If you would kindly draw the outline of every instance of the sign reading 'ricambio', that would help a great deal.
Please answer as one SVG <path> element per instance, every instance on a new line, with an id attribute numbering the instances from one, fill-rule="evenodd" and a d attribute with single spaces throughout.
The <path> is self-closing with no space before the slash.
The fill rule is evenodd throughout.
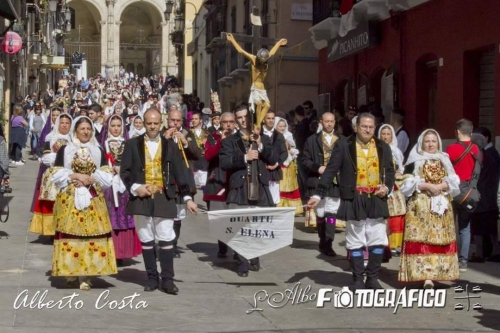
<path id="1" fill-rule="evenodd" d="M 342 37 L 338 37 L 329 41 L 327 50 L 328 54 L 327 62 L 332 62 L 357 53 L 367 48 L 377 45 L 379 41 L 378 22 L 360 22 L 356 28 L 348 32 L 346 36 Z"/>

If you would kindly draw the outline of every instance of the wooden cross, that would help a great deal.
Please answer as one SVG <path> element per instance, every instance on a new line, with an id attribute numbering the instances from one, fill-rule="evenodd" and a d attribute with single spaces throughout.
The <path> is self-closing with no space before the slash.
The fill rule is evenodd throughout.
<path id="1" fill-rule="evenodd" d="M 261 29 L 262 25 L 259 13 L 259 9 L 254 6 L 252 12 L 252 35 L 236 34 L 232 34 L 234 38 L 237 42 L 244 43 L 252 43 L 252 49 L 251 54 L 256 55 L 258 50 L 263 46 L 272 45 L 276 44 L 280 40 L 272 38 L 262 37 L 262 33 Z M 222 40 L 225 41 L 226 39 L 226 32 L 222 32 L 221 35 Z"/>

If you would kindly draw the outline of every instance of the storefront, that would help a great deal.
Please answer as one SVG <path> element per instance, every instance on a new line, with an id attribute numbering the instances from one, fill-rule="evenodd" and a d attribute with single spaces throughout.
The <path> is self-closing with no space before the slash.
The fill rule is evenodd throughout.
<path id="1" fill-rule="evenodd" d="M 379 7 L 376 15 L 358 16 L 358 27 L 342 38 L 332 33 L 319 53 L 319 95 L 329 94 L 330 105 L 357 105 L 377 103 L 383 107 L 387 122 L 394 105 L 406 109 L 407 117 L 405 126 L 413 136 L 428 127 L 434 127 L 447 139 L 454 139 L 454 122 L 463 117 L 471 119 L 475 125 L 488 127 L 494 133 L 500 134 L 500 21 L 498 17 L 500 2 L 495 0 L 476 1 L 472 7 L 470 2 L 447 0 L 431 0 L 401 11 L 385 6 L 386 14 Z M 378 21 L 377 40 L 372 42 L 369 31 L 356 30 L 366 27 L 366 22 Z M 314 26 L 311 30 L 318 45 L 322 45 L 317 37 L 322 36 Z M 336 18 L 329 18 L 330 32 L 334 29 Z M 354 6 L 369 6 L 370 1 L 362 1 Z"/>

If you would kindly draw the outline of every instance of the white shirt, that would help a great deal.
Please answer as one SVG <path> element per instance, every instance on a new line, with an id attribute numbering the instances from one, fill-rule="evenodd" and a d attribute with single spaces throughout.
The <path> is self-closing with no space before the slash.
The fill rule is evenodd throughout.
<path id="1" fill-rule="evenodd" d="M 266 129 L 266 127 L 264 127 L 264 134 L 268 136 L 268 137 L 272 137 L 274 129 L 273 131 L 273 129 L 269 130 Z"/>
<path id="2" fill-rule="evenodd" d="M 333 133 L 329 134 L 329 133 L 324 132 L 322 133 L 324 138 L 325 138 L 328 143 L 328 145 L 330 145 L 333 139 Z"/>

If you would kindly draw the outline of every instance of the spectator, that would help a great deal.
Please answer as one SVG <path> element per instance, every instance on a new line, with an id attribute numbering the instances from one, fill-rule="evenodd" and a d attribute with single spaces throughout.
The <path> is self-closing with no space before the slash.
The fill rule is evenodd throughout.
<path id="1" fill-rule="evenodd" d="M 303 152 L 306 140 L 310 135 L 310 124 L 308 119 L 305 115 L 305 110 L 302 105 L 298 105 L 295 110 L 295 123 L 296 121 L 295 133 L 296 145 L 299 152 Z M 305 169 L 301 159 L 297 159 L 299 186 L 302 199 L 304 202 L 306 199 L 306 190 L 307 172 Z"/>
<path id="2" fill-rule="evenodd" d="M 33 160 L 41 159 L 42 153 L 41 151 L 36 149 L 40 138 L 41 133 L 45 125 L 47 119 L 44 113 L 42 113 L 42 107 L 40 103 L 35 104 L 34 112 L 29 118 L 29 128 L 31 141 L 30 142 L 32 157 Z"/>
<path id="3" fill-rule="evenodd" d="M 11 138 L 10 142 L 12 146 L 11 157 L 12 155 L 13 165 L 24 165 L 24 161 L 22 159 L 22 149 L 25 148 L 26 143 L 27 139 L 25 128 L 29 125 L 22 115 L 23 114 L 23 110 L 21 105 L 14 106 L 13 114 L 11 120 Z"/>
<path id="4" fill-rule="evenodd" d="M 357 116 L 358 112 L 357 108 L 354 106 L 350 106 L 345 115 L 348 120 L 351 121 L 352 121 L 353 118 Z"/>
<path id="5" fill-rule="evenodd" d="M 8 149 L 4 134 L 3 127 L 4 126 L 0 126 L 0 178 L 3 185 L 8 186 L 9 184 L 9 156 Z"/>
<path id="6" fill-rule="evenodd" d="M 54 93 L 53 89 L 48 89 L 43 99 L 43 101 L 46 107 L 46 109 L 49 109 L 51 104 L 52 103 L 53 103 L 55 99 L 54 97 Z"/>
<path id="7" fill-rule="evenodd" d="M 491 256 L 487 259 L 490 261 L 500 262 L 500 256 L 498 242 L 498 228 L 497 223 L 498 213 L 497 198 L 498 186 L 500 179 L 500 155 L 491 142 L 491 133 L 488 128 L 478 127 L 472 135 L 472 141 L 483 149 L 483 162 L 477 187 L 481 195 L 481 199 L 472 216 L 472 227 L 474 238 L 474 242 L 476 249 L 475 255 L 471 256 L 470 262 L 484 262 L 488 254 L 486 244 L 491 245 Z M 491 244 L 488 243 L 491 239 Z"/>
<path id="8" fill-rule="evenodd" d="M 475 156 L 479 156 L 479 147 L 471 142 L 471 136 L 473 128 L 472 122 L 466 119 L 461 119 L 456 124 L 456 134 L 458 142 L 451 144 L 446 151 L 461 182 L 467 182 L 471 180 L 475 164 L 475 159 L 471 153 L 475 154 Z M 458 251 L 459 257 L 459 267 L 462 272 L 467 271 L 467 264 L 469 257 L 470 237 L 471 239 L 470 228 L 470 224 L 472 217 L 472 213 L 462 208 L 455 205 L 454 210 L 458 221 L 459 237 L 459 247 Z M 468 146 L 473 145 L 470 150 L 470 152 L 462 157 Z"/>
<path id="9" fill-rule="evenodd" d="M 410 141 L 408 133 L 404 128 L 405 111 L 400 108 L 394 108 L 392 112 L 391 120 L 391 124 L 395 130 L 398 142 L 398 147 L 404 155 L 406 159 L 409 153 L 409 149 Z"/>

